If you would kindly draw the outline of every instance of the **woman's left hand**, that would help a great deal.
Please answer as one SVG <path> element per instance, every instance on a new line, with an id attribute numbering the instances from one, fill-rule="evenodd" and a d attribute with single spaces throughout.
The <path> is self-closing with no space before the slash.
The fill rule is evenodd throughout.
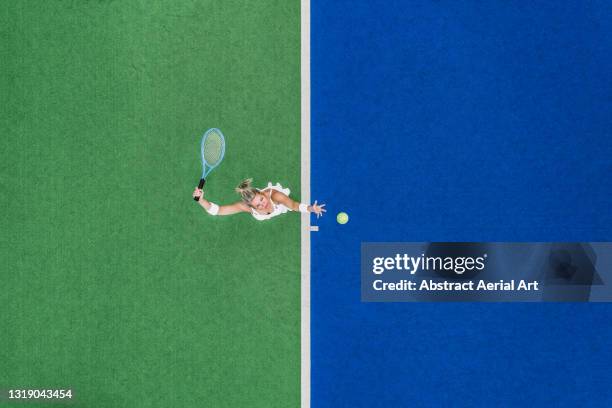
<path id="1" fill-rule="evenodd" d="M 318 219 L 322 215 L 327 211 L 322 207 L 325 207 L 325 204 L 322 204 L 318 205 L 316 199 L 315 201 L 310 208 L 312 208 L 312 212 L 316 214 Z"/>

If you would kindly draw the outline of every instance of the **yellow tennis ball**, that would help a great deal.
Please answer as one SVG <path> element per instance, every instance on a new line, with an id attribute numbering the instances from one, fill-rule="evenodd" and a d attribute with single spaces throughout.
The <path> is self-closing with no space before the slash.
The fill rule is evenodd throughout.
<path id="1" fill-rule="evenodd" d="M 349 217 L 347 213 L 343 212 L 341 212 L 337 214 L 337 222 L 340 224 L 345 224 L 349 221 Z"/>

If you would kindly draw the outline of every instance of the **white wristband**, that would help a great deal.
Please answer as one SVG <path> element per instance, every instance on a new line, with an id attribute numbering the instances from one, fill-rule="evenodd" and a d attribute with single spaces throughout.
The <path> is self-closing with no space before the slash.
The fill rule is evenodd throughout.
<path id="1" fill-rule="evenodd" d="M 303 203 L 300 203 L 299 206 L 299 211 L 303 213 L 305 213 L 309 212 L 308 209 L 308 205 Z"/>
<path id="2" fill-rule="evenodd" d="M 209 214 L 215 216 L 217 215 L 219 211 L 219 207 L 218 205 L 211 202 L 210 205 L 209 209 L 206 210 Z"/>

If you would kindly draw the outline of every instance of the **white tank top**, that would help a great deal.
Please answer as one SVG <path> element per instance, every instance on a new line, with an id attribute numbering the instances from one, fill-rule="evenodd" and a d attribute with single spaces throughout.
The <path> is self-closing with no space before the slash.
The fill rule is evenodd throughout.
<path id="1" fill-rule="evenodd" d="M 266 188 L 258 190 L 262 192 L 269 190 L 270 192 L 269 198 L 273 208 L 270 214 L 261 214 L 257 212 L 254 208 L 251 208 L 251 212 L 254 218 L 260 221 L 268 220 L 278 215 L 286 213 L 289 209 L 282 204 L 278 204 L 273 202 L 271 196 L 272 190 L 278 191 L 283 193 L 289 197 L 290 192 L 290 188 L 284 188 L 277 182 L 274 186 L 270 181 Z"/>

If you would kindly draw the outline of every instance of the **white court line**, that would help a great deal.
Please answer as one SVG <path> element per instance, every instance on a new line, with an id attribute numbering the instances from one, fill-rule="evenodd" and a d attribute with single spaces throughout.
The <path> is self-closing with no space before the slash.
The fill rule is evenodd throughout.
<path id="1" fill-rule="evenodd" d="M 311 402 L 311 365 L 310 342 L 310 270 L 311 266 L 310 229 L 310 213 L 301 213 L 301 220 L 301 408 L 310 408 Z M 310 203 L 310 82 L 310 0 L 301 0 L 301 202 Z"/>

